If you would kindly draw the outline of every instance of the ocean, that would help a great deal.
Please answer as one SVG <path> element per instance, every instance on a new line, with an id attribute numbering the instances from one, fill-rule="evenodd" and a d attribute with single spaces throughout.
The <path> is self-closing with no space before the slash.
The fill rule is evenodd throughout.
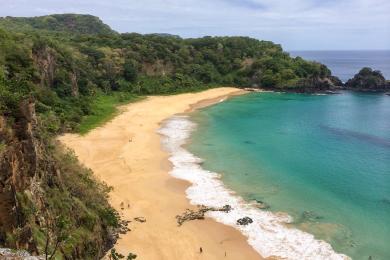
<path id="1" fill-rule="evenodd" d="M 390 153 L 390 97 L 383 94 L 364 94 L 345 91 L 338 95 L 310 95 L 287 93 L 256 93 L 235 97 L 216 105 L 198 111 L 189 116 L 176 116 L 168 120 L 159 132 L 164 135 L 163 145 L 171 155 L 170 160 L 174 165 L 171 175 L 190 181 L 193 185 L 186 191 L 192 204 L 221 207 L 227 204 L 234 208 L 229 213 L 219 212 L 208 212 L 209 216 L 224 224 L 235 227 L 248 237 L 248 241 L 263 257 L 276 256 L 292 259 L 390 259 Z M 245 226 L 237 225 L 237 220 L 249 216 L 254 222 Z"/>
<path id="2" fill-rule="evenodd" d="M 300 56 L 305 59 L 320 62 L 328 66 L 331 70 L 334 75 L 337 76 L 344 82 L 353 77 L 361 68 L 366 67 L 370 67 L 376 70 L 380 70 L 386 79 L 390 80 L 390 50 L 373 50 L 369 51 L 288 51 L 293 57 Z"/>

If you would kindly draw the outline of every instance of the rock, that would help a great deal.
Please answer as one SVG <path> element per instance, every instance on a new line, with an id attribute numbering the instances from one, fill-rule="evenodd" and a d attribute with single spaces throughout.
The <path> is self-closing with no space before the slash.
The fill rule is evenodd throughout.
<path id="1" fill-rule="evenodd" d="M 256 207 L 260 209 L 269 209 L 270 207 L 268 204 L 260 200 L 256 200 L 258 199 L 254 200 L 256 201 Z"/>
<path id="2" fill-rule="evenodd" d="M 204 216 L 207 211 L 211 209 L 209 208 L 207 208 L 203 206 L 197 211 L 195 211 L 188 209 L 181 215 L 177 215 L 176 217 L 178 225 L 181 226 L 184 222 L 192 220 L 200 220 L 204 219 Z"/>
<path id="3" fill-rule="evenodd" d="M 181 226 L 184 222 L 192 220 L 201 220 L 205 218 L 205 213 L 209 211 L 219 211 L 227 213 L 231 211 L 232 209 L 231 205 L 226 205 L 220 208 L 208 207 L 201 205 L 202 206 L 198 206 L 198 210 L 196 211 L 188 209 L 181 215 L 177 215 L 176 217 L 178 225 Z"/>
<path id="4" fill-rule="evenodd" d="M 334 87 L 342 87 L 344 84 L 343 83 L 338 77 L 334 76 L 329 76 L 329 79 L 332 83 Z"/>
<path id="5" fill-rule="evenodd" d="M 143 217 L 135 217 L 134 220 L 138 222 L 142 223 L 146 222 L 146 219 Z"/>
<path id="6" fill-rule="evenodd" d="M 232 210 L 232 207 L 230 205 L 226 205 L 221 208 L 217 210 L 220 211 L 228 213 Z"/>
<path id="7" fill-rule="evenodd" d="M 23 250 L 14 250 L 7 248 L 0 248 L 0 259 L 11 260 L 43 260 L 46 258 L 42 256 L 31 256 L 27 251 Z"/>
<path id="8" fill-rule="evenodd" d="M 388 206 L 390 206 L 390 198 L 383 198 L 381 201 L 381 203 L 386 204 Z"/>
<path id="9" fill-rule="evenodd" d="M 386 81 L 386 80 L 380 71 L 376 70 L 372 70 L 371 68 L 365 67 L 360 70 L 353 78 L 347 81 L 345 85 L 347 88 L 365 91 L 379 91 L 387 89 L 389 87 Z"/>
<path id="10" fill-rule="evenodd" d="M 323 218 L 323 217 L 320 216 L 313 211 L 304 211 L 302 214 L 302 218 L 303 222 L 309 222 L 307 221 L 312 222 L 317 221 Z"/>
<path id="11" fill-rule="evenodd" d="M 248 217 L 245 217 L 237 220 L 237 225 L 247 225 L 253 223 L 253 220 L 252 219 Z"/>

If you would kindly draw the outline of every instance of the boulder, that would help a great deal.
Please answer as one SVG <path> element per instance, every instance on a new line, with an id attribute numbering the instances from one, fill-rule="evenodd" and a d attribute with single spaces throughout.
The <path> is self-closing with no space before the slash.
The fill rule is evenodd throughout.
<path id="1" fill-rule="evenodd" d="M 245 218 L 241 218 L 237 220 L 237 225 L 247 225 L 253 223 L 253 220 L 249 217 L 243 217 Z"/>

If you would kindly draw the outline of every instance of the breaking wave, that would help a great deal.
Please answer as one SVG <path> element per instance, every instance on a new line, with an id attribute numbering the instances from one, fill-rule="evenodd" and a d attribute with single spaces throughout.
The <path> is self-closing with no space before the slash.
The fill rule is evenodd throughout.
<path id="1" fill-rule="evenodd" d="M 219 222 L 233 227 L 239 230 L 248 238 L 248 242 L 258 253 L 264 257 L 268 257 L 273 256 L 285 259 L 319 259 L 333 260 L 344 259 L 350 259 L 348 256 L 336 253 L 328 243 L 324 241 L 316 239 L 313 235 L 295 228 L 288 228 L 285 224 L 292 222 L 292 217 L 286 214 L 280 214 L 258 209 L 252 204 L 247 202 L 233 191 L 224 186 L 219 174 L 214 172 L 208 171 L 201 167 L 202 159 L 197 157 L 182 147 L 195 129 L 197 125 L 191 121 L 188 116 L 175 116 L 165 121 L 165 122 L 158 132 L 163 136 L 162 141 L 163 147 L 171 154 L 169 159 L 173 165 L 171 173 L 174 177 L 188 181 L 193 184 L 185 191 L 192 205 L 204 205 L 210 207 L 221 207 L 225 205 L 230 205 L 233 209 L 228 213 L 217 211 L 211 211 L 207 213 L 207 216 L 212 218 Z M 237 224 L 237 220 L 244 217 L 250 217 L 254 222 L 246 226 Z"/>

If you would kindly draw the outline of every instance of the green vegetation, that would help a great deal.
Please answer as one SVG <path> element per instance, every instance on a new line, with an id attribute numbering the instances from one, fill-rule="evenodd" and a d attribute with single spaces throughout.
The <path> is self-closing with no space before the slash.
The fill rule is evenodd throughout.
<path id="1" fill-rule="evenodd" d="M 119 227 L 119 216 L 109 204 L 107 200 L 110 188 L 94 179 L 91 171 L 80 165 L 73 153 L 57 145 L 48 149 L 56 163 L 57 171 L 61 172 L 61 175 L 52 175 L 48 172 L 43 180 L 42 191 L 45 206 L 41 208 L 34 203 L 33 194 L 28 190 L 16 193 L 20 211 L 20 216 L 32 232 L 32 237 L 36 243 L 37 251 L 48 255 L 47 259 L 58 258 L 68 258 L 77 254 L 84 259 L 93 259 L 105 252 L 103 240 L 110 246 L 109 240 L 114 229 Z M 21 232 L 8 233 L 5 245 L 16 245 L 25 234 Z M 96 243 L 100 244 L 101 248 L 96 248 Z M 37 219 L 36 215 L 41 216 Z"/>
<path id="2" fill-rule="evenodd" d="M 65 14 L 61 14 L 59 15 L 52 15 L 37 17 L 10 17 L 0 18 L 0 26 L 5 27 L 13 31 L 22 31 L 40 30 L 44 30 L 58 32 L 78 33 L 87 34 L 112 34 L 116 33 L 108 26 L 103 23 L 99 18 L 89 15 Z"/>
<path id="3" fill-rule="evenodd" d="M 93 240 L 99 238 L 99 235 L 109 232 L 109 227 L 119 227 L 119 218 L 117 214 L 109 205 L 107 199 L 110 188 L 99 182 L 95 181 L 91 171 L 79 165 L 77 159 L 71 151 L 63 152 L 58 146 L 52 150 L 55 157 L 55 161 L 59 163 L 59 168 L 62 173 L 61 180 L 57 180 L 57 187 L 46 186 L 47 202 L 47 206 L 56 217 L 55 228 L 56 230 L 55 235 L 57 239 L 60 233 L 62 244 L 62 249 L 70 255 L 79 246 L 84 244 L 93 243 Z M 91 257 L 99 255 L 98 248 L 89 248 Z M 65 224 L 66 228 L 60 226 Z"/>
<path id="4" fill-rule="evenodd" d="M 109 254 L 110 260 L 117 260 L 124 259 L 125 257 L 125 256 L 119 253 L 117 253 L 115 249 L 112 249 L 110 252 L 110 256 Z M 134 253 L 129 253 L 127 257 L 126 256 L 126 260 L 132 260 L 137 258 L 137 255 L 133 254 Z"/>
<path id="5" fill-rule="evenodd" d="M 113 31 L 96 17 L 90 16 L 69 14 L 29 18 L 6 18 L 0 19 L 0 47 L 0 113 L 12 116 L 20 100 L 29 97 L 35 98 L 37 110 L 43 123 L 52 134 L 72 130 L 87 131 L 85 125 L 96 125 L 96 99 L 101 99 L 103 95 L 111 95 L 117 92 L 139 95 L 168 94 L 196 91 L 215 86 L 226 85 L 242 87 L 255 86 L 288 90 L 298 90 L 302 89 L 313 91 L 328 88 L 332 80 L 330 71 L 322 64 L 306 61 L 300 58 L 292 58 L 278 45 L 268 41 L 261 41 L 245 37 L 206 37 L 198 39 L 182 39 L 178 36 L 154 34 L 146 35 L 131 33 L 120 34 Z"/>
<path id="6" fill-rule="evenodd" d="M 246 37 L 206 37 L 198 39 L 182 39 L 177 36 L 162 34 L 143 35 L 132 33 L 120 34 L 113 31 L 96 17 L 69 14 L 29 18 L 15 18 L 9 17 L 0 19 L 0 119 L 6 121 L 6 127 L 0 126 L 0 137 L 5 140 L 0 146 L 0 164 L 2 171 L 0 181 L 9 179 L 14 172 L 21 178 L 20 185 L 29 184 L 24 180 L 37 179 L 37 185 L 17 186 L 11 181 L 0 183 L 9 187 L 0 192 L 0 197 L 8 198 L 0 207 L 18 210 L 18 221 L 11 230 L 0 226 L 0 243 L 13 247 L 26 247 L 25 237 L 29 240 L 28 250 L 38 253 L 47 253 L 51 258 L 80 259 L 91 259 L 104 254 L 116 239 L 112 237 L 113 230 L 118 227 L 119 216 L 109 205 L 107 199 L 109 188 L 94 179 L 91 172 L 79 165 L 74 155 L 65 151 L 52 141 L 56 134 L 68 131 L 83 133 L 112 118 L 117 111 L 116 105 L 137 100 L 144 95 L 163 95 L 201 90 L 222 85 L 245 87 L 256 86 L 266 88 L 299 91 L 315 91 L 329 88 L 335 80 L 325 65 L 289 56 L 279 45 Z M 9 164 L 9 156 L 18 159 L 19 163 Z M 9 220 L 15 219 L 12 212 L 7 211 Z M 123 257 L 114 251 L 112 257 Z M 135 259 L 135 255 L 129 254 L 127 259 Z M 35 110 L 38 119 L 35 123 Z M 6 193 L 15 190 L 16 194 Z"/>
<path id="7" fill-rule="evenodd" d="M 115 92 L 109 95 L 100 95 L 95 98 L 94 99 L 91 104 L 91 109 L 92 113 L 84 117 L 81 121 L 76 130 L 79 134 L 84 134 L 96 127 L 110 120 L 117 114 L 118 110 L 117 106 L 126 103 L 135 101 L 140 99 L 140 97 L 130 94 L 126 92 Z"/>

